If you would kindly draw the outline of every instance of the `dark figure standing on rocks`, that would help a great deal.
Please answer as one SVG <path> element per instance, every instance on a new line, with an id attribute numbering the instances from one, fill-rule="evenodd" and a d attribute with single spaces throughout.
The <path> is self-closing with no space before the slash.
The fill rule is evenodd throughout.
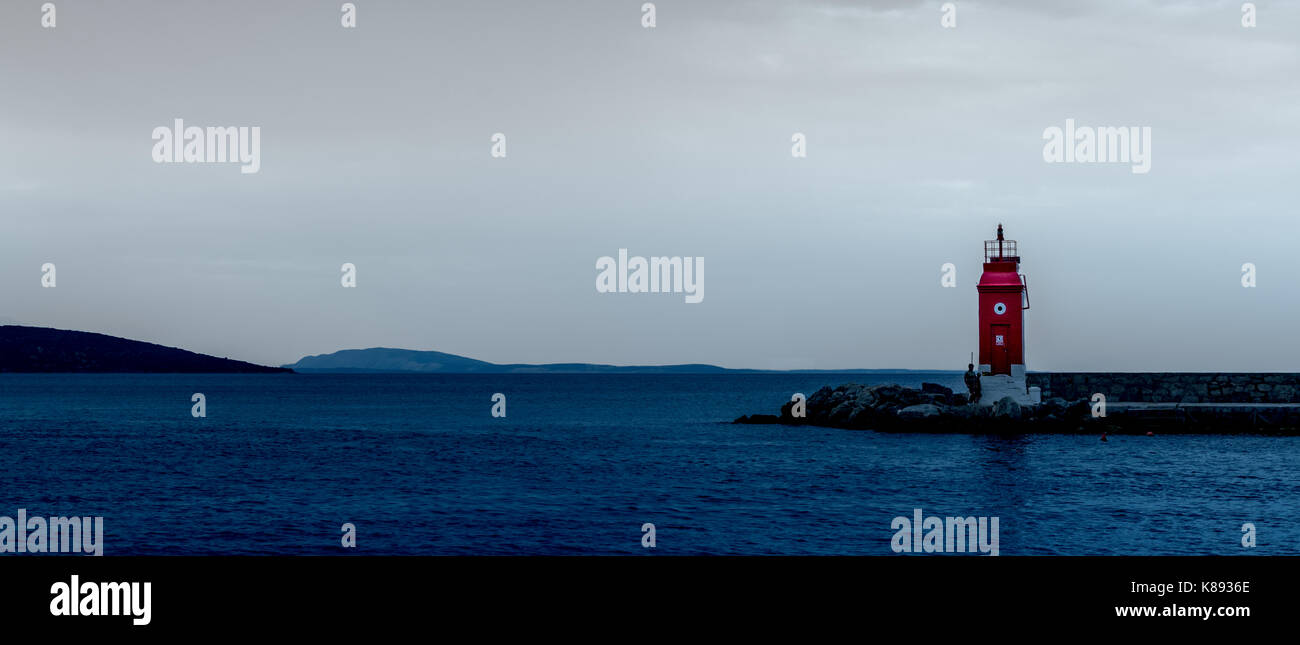
<path id="1" fill-rule="evenodd" d="M 969 400 L 971 404 L 978 403 L 981 396 L 980 374 L 974 370 L 974 364 L 968 364 L 968 370 L 964 375 L 964 380 L 969 392 Z"/>

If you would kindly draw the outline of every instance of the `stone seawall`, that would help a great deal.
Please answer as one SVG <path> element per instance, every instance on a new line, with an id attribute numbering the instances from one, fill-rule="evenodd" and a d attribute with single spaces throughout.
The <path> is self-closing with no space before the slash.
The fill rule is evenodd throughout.
<path id="1" fill-rule="evenodd" d="M 887 432 L 928 433 L 1006 434 L 1057 433 L 1109 435 L 1198 434 L 1250 434 L 1300 436 L 1300 403 L 1281 400 L 1300 392 L 1300 374 L 1156 374 L 1122 373 L 1062 374 L 1040 373 L 1027 375 L 1040 387 L 1052 383 L 1059 389 L 1074 388 L 1090 397 L 1098 391 L 1106 394 L 1108 404 L 1104 415 L 1092 416 L 1096 411 L 1084 395 L 1068 400 L 1057 395 L 1043 397 L 1042 404 L 1021 406 L 1009 395 L 990 406 L 968 405 L 965 396 L 940 385 L 925 383 L 920 390 L 894 384 L 825 386 L 803 400 L 796 397 L 782 403 L 779 414 L 753 414 L 735 419 L 736 424 L 781 424 L 791 426 L 816 426 Z M 1202 391 L 1209 397 L 1236 399 L 1224 401 L 1190 401 Z"/>
<path id="2" fill-rule="evenodd" d="M 1300 374 L 1292 373 L 1151 373 L 1129 372 L 1091 372 L 1073 373 L 1031 372 L 1027 375 L 1027 385 L 1041 387 L 1043 399 L 1058 397 L 1068 400 L 1090 399 L 1094 393 L 1101 393 L 1110 401 L 1191 403 L 1300 403 Z"/>

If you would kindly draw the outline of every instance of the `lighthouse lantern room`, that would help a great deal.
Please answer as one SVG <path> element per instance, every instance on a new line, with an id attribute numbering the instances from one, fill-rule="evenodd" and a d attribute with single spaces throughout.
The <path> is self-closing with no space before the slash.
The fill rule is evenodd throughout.
<path id="1" fill-rule="evenodd" d="M 1019 273 L 1019 258 L 1016 241 L 1004 239 L 1002 224 L 998 224 L 996 240 L 985 240 L 983 272 L 977 287 L 979 298 L 979 371 L 985 374 L 1006 374 L 1017 380 L 1025 378 L 1025 368 L 1023 311 L 1029 308 L 1027 281 L 1024 275 Z"/>

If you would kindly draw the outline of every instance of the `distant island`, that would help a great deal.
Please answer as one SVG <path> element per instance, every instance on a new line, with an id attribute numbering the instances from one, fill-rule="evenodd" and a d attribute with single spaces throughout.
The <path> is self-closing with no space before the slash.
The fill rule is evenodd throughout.
<path id="1" fill-rule="evenodd" d="M 0 373 L 301 373 L 518 374 L 791 374 L 961 373 L 957 370 L 870 369 L 810 369 L 780 370 L 736 369 L 707 364 L 643 365 L 617 365 L 582 363 L 498 364 L 442 352 L 387 348 L 351 349 L 304 357 L 295 363 L 274 367 L 206 355 L 170 347 L 97 333 L 18 325 L 0 325 Z"/>
<path id="2" fill-rule="evenodd" d="M 206 355 L 175 348 L 96 333 L 4 324 L 0 329 L 0 372 L 47 373 L 80 372 L 97 373 L 290 373 L 290 369 L 257 365 L 251 363 Z"/>
<path id="3" fill-rule="evenodd" d="M 706 364 L 688 364 L 645 366 L 622 366 L 582 363 L 516 364 L 497 364 L 441 352 L 388 348 L 345 349 L 334 353 L 304 357 L 295 363 L 283 366 L 300 373 L 437 373 L 441 374 L 570 373 L 702 374 L 825 373 L 937 372 L 928 370 L 845 369 L 839 370 L 774 370 L 734 369 Z"/>

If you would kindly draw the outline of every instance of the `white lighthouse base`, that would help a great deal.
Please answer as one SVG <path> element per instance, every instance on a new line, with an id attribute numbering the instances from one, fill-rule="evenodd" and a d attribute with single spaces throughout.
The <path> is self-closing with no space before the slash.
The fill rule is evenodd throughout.
<path id="1" fill-rule="evenodd" d="M 1016 376 L 1001 374 L 982 376 L 980 380 L 981 386 L 981 397 L 978 404 L 982 406 L 991 406 L 1003 398 L 1009 396 L 1022 406 L 1032 404 L 1024 375 Z"/>

